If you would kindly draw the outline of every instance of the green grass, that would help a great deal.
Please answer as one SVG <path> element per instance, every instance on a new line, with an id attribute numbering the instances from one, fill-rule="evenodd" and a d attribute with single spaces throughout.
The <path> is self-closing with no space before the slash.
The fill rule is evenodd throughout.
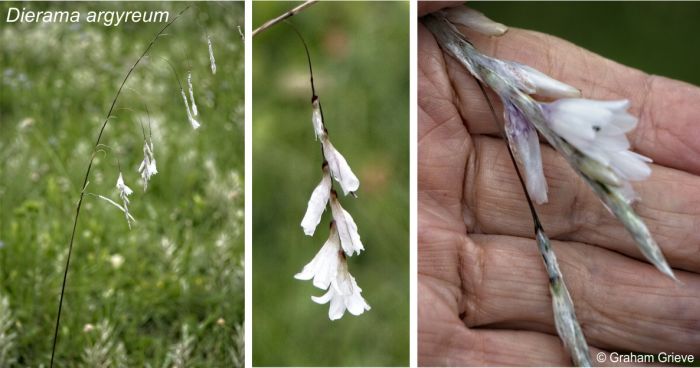
<path id="1" fill-rule="evenodd" d="M 120 343 L 128 366 L 162 366 L 170 350 L 181 341 L 184 327 L 192 337 L 189 366 L 231 366 L 232 359 L 240 358 L 237 330 L 243 321 L 243 100 L 243 44 L 235 27 L 243 24 L 243 3 L 197 3 L 160 38 L 147 58 L 135 70 L 122 93 L 102 141 L 105 146 L 96 158 L 87 191 L 118 199 L 114 185 L 121 166 L 127 184 L 134 190 L 130 211 L 138 221 L 130 231 L 122 213 L 107 203 L 87 195 L 78 225 L 65 298 L 57 351 L 57 366 L 88 366 L 83 356 L 86 349 L 100 347 L 100 328 L 84 333 L 85 326 L 107 321 L 114 332 L 106 338 L 112 345 L 109 354 L 116 363 Z M 8 299 L 10 308 L 0 308 L 0 313 L 12 317 L 5 333 L 16 335 L 1 366 L 48 366 L 61 282 L 75 206 L 97 131 L 125 74 L 163 24 L 126 24 L 115 28 L 94 24 L 4 24 L 0 30 L 2 89 L 0 100 L 0 242 L 0 296 Z M 2 14 L 11 6 L 41 9 L 90 10 L 122 10 L 145 9 L 169 10 L 172 18 L 187 3 L 17 3 L 3 3 Z M 149 108 L 159 174 L 155 175 L 144 194 L 137 168 L 143 157 L 140 121 L 146 121 L 145 105 Z M 176 80 L 162 58 L 172 61 L 184 85 L 187 69 L 191 67 L 202 127 L 194 132 L 188 122 Z M 216 76 L 210 73 L 206 34 L 211 35 L 218 68 Z M 125 262 L 116 268 L 109 259 L 118 254 Z"/>
<path id="2" fill-rule="evenodd" d="M 279 24 L 256 36 L 253 45 L 253 365 L 310 366 L 406 366 L 409 362 L 409 16 L 408 2 L 317 3 L 291 19 L 309 44 L 317 89 L 331 141 L 345 157 L 361 181 L 357 199 L 341 196 L 340 202 L 356 221 L 366 252 L 348 259 L 349 270 L 356 279 L 372 309 L 360 316 L 347 314 L 339 321 L 328 320 L 328 306 L 313 303 L 309 297 L 325 293 L 307 281 L 294 280 L 293 276 L 315 255 L 327 238 L 330 215 L 326 211 L 314 237 L 305 236 L 300 226 L 309 196 L 321 177 L 321 153 L 312 128 L 308 67 L 302 43 L 287 24 Z M 253 6 L 253 28 L 293 7 L 296 3 L 256 2 Z"/>

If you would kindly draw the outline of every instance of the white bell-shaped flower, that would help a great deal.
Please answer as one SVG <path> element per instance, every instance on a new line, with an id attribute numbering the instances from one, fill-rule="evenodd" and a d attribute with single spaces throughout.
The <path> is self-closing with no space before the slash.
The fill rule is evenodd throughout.
<path id="1" fill-rule="evenodd" d="M 359 235 L 357 226 L 352 217 L 340 204 L 335 191 L 331 191 L 330 204 L 332 215 L 337 227 L 342 248 L 347 256 L 353 256 L 353 254 L 359 254 L 364 248 Z"/>
<path id="2" fill-rule="evenodd" d="M 358 178 L 353 172 L 345 159 L 335 148 L 329 140 L 327 134 L 321 138 L 321 139 L 324 156 L 328 164 L 332 176 L 340 185 L 345 195 L 358 190 L 360 183 Z"/>
<path id="3" fill-rule="evenodd" d="M 638 181 L 646 179 L 651 173 L 651 168 L 646 164 L 653 162 L 648 157 L 629 151 L 630 144 L 625 134 L 636 127 L 638 120 L 627 112 L 629 105 L 629 100 L 605 101 L 582 99 L 561 99 L 551 103 L 541 104 L 543 112 L 551 129 L 573 146 L 591 158 L 610 168 L 623 180 Z"/>
<path id="4" fill-rule="evenodd" d="M 298 280 L 308 280 L 313 279 L 313 285 L 324 290 L 328 288 L 331 282 L 336 276 L 339 268 L 339 264 L 343 257 L 340 244 L 340 240 L 335 222 L 331 222 L 329 238 L 311 262 L 304 266 L 303 270 L 294 276 Z"/>
<path id="5" fill-rule="evenodd" d="M 328 165 L 324 162 L 323 169 L 323 176 L 321 181 L 314 190 L 308 202 L 307 209 L 301 223 L 304 233 L 309 236 L 313 236 L 314 233 L 317 226 L 320 222 L 321 218 L 330 197 L 331 186 L 332 186 Z"/>
<path id="6" fill-rule="evenodd" d="M 331 282 L 328 291 L 323 296 L 319 297 L 312 296 L 312 300 L 317 303 L 322 304 L 330 302 L 329 313 L 328 315 L 330 320 L 336 320 L 342 318 L 346 310 L 355 315 L 359 315 L 371 309 L 361 294 L 362 290 L 357 284 L 354 278 L 348 271 L 345 259 L 341 258 L 336 276 Z"/>

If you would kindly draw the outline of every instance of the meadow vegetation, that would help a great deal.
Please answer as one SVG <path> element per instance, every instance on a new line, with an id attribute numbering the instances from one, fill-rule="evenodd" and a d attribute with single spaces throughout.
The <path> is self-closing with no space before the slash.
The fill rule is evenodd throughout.
<path id="1" fill-rule="evenodd" d="M 130 231 L 123 213 L 105 201 L 86 195 L 78 227 L 64 302 L 57 351 L 57 366 L 219 367 L 243 365 L 243 156 L 244 82 L 243 43 L 235 27 L 243 24 L 243 3 L 197 3 L 166 31 L 129 79 L 107 127 L 86 191 L 119 201 L 115 185 L 120 169 L 132 190 L 130 211 L 137 221 Z M 2 87 L 0 105 L 0 366 L 48 366 L 57 306 L 74 213 L 83 178 L 100 125 L 125 74 L 164 24 L 125 24 L 115 27 L 87 23 L 69 24 L 5 24 L 0 31 Z M 9 6 L 24 6 L 39 10 L 141 10 L 168 10 L 174 17 L 187 3 L 61 3 L 3 4 L 3 15 Z M 186 89 L 186 71 L 191 70 L 202 127 L 195 131 L 191 128 L 175 77 L 163 58 L 171 61 Z M 148 132 L 150 122 L 158 169 L 144 193 L 137 168 L 143 157 L 142 122 Z M 215 76 L 210 69 L 206 34 L 211 37 L 218 68 Z"/>

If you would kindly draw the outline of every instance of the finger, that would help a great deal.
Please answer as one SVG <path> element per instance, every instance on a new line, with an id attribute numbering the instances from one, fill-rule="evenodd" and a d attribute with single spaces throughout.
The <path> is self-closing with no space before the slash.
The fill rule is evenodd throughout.
<path id="1" fill-rule="evenodd" d="M 605 349 L 654 353 L 662 351 L 689 354 L 700 354 L 700 275 L 684 272 L 676 272 L 683 286 L 669 280 L 649 265 L 601 248 L 580 243 L 552 241 L 552 245 L 557 255 L 563 276 L 571 294 L 579 321 L 589 344 Z M 480 263 L 482 268 L 463 267 L 464 277 L 480 280 L 465 291 L 466 310 L 464 322 L 469 326 L 498 326 L 504 328 L 521 328 L 554 334 L 555 330 L 547 274 L 534 240 L 507 236 L 473 235 L 473 239 L 481 251 L 472 254 L 480 260 L 468 260 L 469 264 Z"/>
<path id="2" fill-rule="evenodd" d="M 583 96 L 587 98 L 608 100 L 613 99 L 629 99 L 631 103 L 630 113 L 640 119 L 637 128 L 629 134 L 634 149 L 662 165 L 700 174 L 700 120 L 700 89 L 687 83 L 650 75 L 607 59 L 558 38 L 536 32 L 511 28 L 503 37 L 486 37 L 470 32 L 467 36 L 481 52 L 501 59 L 518 61 L 533 67 L 555 78 L 582 90 Z M 446 62 L 461 108 L 462 115 L 471 133 L 496 133 L 497 129 L 485 100 L 476 83 L 463 66 L 450 57 Z"/>
<path id="3" fill-rule="evenodd" d="M 418 133 L 418 164 L 419 168 L 418 179 L 421 195 L 430 196 L 442 204 L 453 208 L 455 217 L 461 215 L 460 205 L 465 167 L 468 153 L 472 150 L 470 138 L 453 103 L 453 96 L 445 69 L 443 56 L 432 36 L 421 26 L 419 33 L 419 59 L 418 78 L 419 82 L 418 105 L 418 118 L 419 122 Z"/>
<path id="4" fill-rule="evenodd" d="M 611 249 L 641 260 L 645 259 L 637 248 L 631 236 L 617 219 L 609 212 L 586 184 L 574 172 L 565 160 L 549 146 L 542 146 L 542 159 L 549 190 L 549 202 L 537 208 L 542 223 L 549 236 L 553 239 L 578 241 Z M 652 164 L 653 169 L 651 177 L 645 181 L 633 184 L 642 200 L 634 205 L 635 211 L 645 222 L 672 267 L 700 273 L 700 234 L 697 230 L 700 226 L 700 177 Z M 467 230 L 472 232 L 532 237 L 532 220 L 519 182 L 503 140 L 484 136 L 474 136 L 475 156 L 467 170 L 471 175 L 465 180 L 464 204 L 474 216 L 474 226 Z"/>

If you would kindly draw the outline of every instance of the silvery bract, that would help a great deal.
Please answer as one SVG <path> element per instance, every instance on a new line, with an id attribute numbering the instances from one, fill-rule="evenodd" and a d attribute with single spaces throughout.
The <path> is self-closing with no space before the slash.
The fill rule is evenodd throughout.
<path id="1" fill-rule="evenodd" d="M 298 280 L 308 280 L 313 279 L 313 285 L 324 290 L 328 289 L 331 282 L 336 276 L 339 268 L 342 256 L 340 244 L 340 240 L 335 223 L 331 223 L 329 238 L 314 258 L 304 267 L 302 271 L 294 276 Z"/>
<path id="2" fill-rule="evenodd" d="M 330 141 L 327 136 L 324 136 L 321 141 L 325 158 L 328 163 L 332 177 L 339 183 L 345 195 L 358 190 L 360 184 L 359 180 L 352 171 L 346 160 L 335 148 Z"/>
<path id="3" fill-rule="evenodd" d="M 491 36 L 499 36 L 507 32 L 508 27 L 500 23 L 495 22 L 487 17 L 482 13 L 476 10 L 463 6 L 458 6 L 456 7 L 448 8 L 442 11 L 445 16 L 453 23 L 462 25 L 483 34 Z"/>
<path id="4" fill-rule="evenodd" d="M 332 215 L 338 229 L 341 245 L 344 251 L 347 256 L 353 256 L 354 253 L 359 254 L 364 248 L 359 235 L 357 227 L 351 215 L 344 209 L 343 209 L 338 200 L 335 191 L 331 191 L 330 204 Z"/>
<path id="5" fill-rule="evenodd" d="M 547 185 L 543 170 L 540 148 L 539 138 L 535 129 L 527 120 L 527 118 L 512 104 L 504 101 L 505 132 L 512 150 L 516 159 L 525 169 L 525 181 L 528 192 L 534 201 L 538 204 L 542 204 L 547 202 Z"/>
<path id="6" fill-rule="evenodd" d="M 129 200 L 127 197 L 133 193 L 132 189 L 127 186 L 124 182 L 123 177 L 121 171 L 117 180 L 116 187 L 119 193 L 119 197 L 122 199 L 124 212 L 129 228 L 131 227 L 131 221 L 128 209 Z"/>
<path id="7" fill-rule="evenodd" d="M 152 176 L 158 173 L 156 165 L 156 161 L 154 155 L 153 143 L 148 141 L 144 140 L 144 158 L 139 167 L 138 170 L 140 173 L 143 181 L 144 191 L 147 189 L 148 182 Z"/>
<path id="8" fill-rule="evenodd" d="M 320 104 L 318 98 L 313 100 L 312 105 L 313 110 L 312 113 L 312 122 L 315 134 L 316 139 L 323 139 L 326 135 L 325 128 L 323 123 L 322 114 L 320 108 Z"/>
<path id="9" fill-rule="evenodd" d="M 361 294 L 362 290 L 357 284 L 353 276 L 348 272 L 346 261 L 342 258 L 335 278 L 331 280 L 330 287 L 324 296 L 318 297 L 312 296 L 312 300 L 317 303 L 322 304 L 330 302 L 329 313 L 328 312 L 329 319 L 334 320 L 340 319 L 344 314 L 346 310 L 355 315 L 359 315 L 371 309 Z"/>
<path id="10" fill-rule="evenodd" d="M 308 202 L 307 209 L 301 224 L 305 234 L 312 237 L 320 221 L 329 199 L 332 185 L 327 163 L 323 167 L 323 176 L 321 181 L 314 190 Z"/>

